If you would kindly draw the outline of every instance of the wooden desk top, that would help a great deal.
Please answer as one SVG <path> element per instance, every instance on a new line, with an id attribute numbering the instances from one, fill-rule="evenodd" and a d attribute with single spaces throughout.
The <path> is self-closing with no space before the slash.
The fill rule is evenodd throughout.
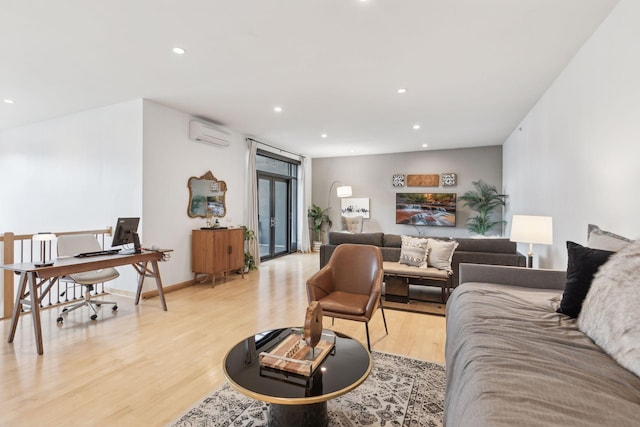
<path id="1" fill-rule="evenodd" d="M 158 261 L 162 259 L 163 255 L 162 251 L 144 251 L 140 254 L 112 255 L 108 255 L 82 258 L 72 257 L 56 258 L 52 266 L 37 267 L 32 263 L 21 263 L 4 265 L 0 265 L 1 268 L 19 273 L 30 272 L 35 272 L 38 277 L 42 279 L 65 276 L 70 274 L 77 273 L 105 268 L 125 265 L 148 261 Z"/>

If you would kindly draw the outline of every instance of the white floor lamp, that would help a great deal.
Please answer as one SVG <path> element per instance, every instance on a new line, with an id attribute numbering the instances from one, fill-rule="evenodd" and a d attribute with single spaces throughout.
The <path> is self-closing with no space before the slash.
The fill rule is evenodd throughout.
<path id="1" fill-rule="evenodd" d="M 337 197 L 340 198 L 350 197 L 352 194 L 352 188 L 351 186 L 347 186 L 341 185 L 343 186 L 338 186 L 336 189 Z M 331 185 L 329 191 L 327 207 L 330 208 L 331 194 L 331 192 L 335 184 L 343 184 L 339 181 L 334 181 Z"/>
<path id="2" fill-rule="evenodd" d="M 521 243 L 528 243 L 529 247 L 527 265 L 528 269 L 533 267 L 533 244 L 542 244 L 549 245 L 553 243 L 552 221 L 552 217 L 547 216 L 513 215 L 511 225 L 510 241 Z"/>

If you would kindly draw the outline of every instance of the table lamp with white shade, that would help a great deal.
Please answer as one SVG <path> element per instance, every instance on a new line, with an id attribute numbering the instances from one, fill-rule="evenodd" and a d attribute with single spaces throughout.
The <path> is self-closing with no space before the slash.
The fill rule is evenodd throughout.
<path id="1" fill-rule="evenodd" d="M 528 243 L 529 247 L 527 265 L 528 269 L 533 267 L 533 244 L 542 244 L 549 245 L 553 243 L 552 217 L 546 216 L 518 215 L 513 215 L 511 225 L 510 241 L 521 243 Z"/>
<path id="2" fill-rule="evenodd" d="M 47 260 L 46 249 L 47 243 L 49 243 L 49 254 L 51 257 L 51 244 L 50 242 L 56 238 L 55 234 L 47 232 L 43 233 L 37 233 L 32 236 L 32 242 L 39 242 L 40 248 L 40 260 L 33 263 L 35 267 L 41 267 L 50 266 L 54 264 L 53 260 Z"/>

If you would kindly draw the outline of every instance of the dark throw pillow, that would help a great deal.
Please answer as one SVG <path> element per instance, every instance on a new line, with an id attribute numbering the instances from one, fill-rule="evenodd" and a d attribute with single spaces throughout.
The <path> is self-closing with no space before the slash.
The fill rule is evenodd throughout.
<path id="1" fill-rule="evenodd" d="M 567 272 L 567 279 L 561 302 L 557 312 L 562 313 L 574 318 L 578 317 L 584 300 L 589 290 L 595 274 L 601 265 L 603 265 L 614 252 L 604 250 L 589 248 L 567 240 L 568 261 Z"/>

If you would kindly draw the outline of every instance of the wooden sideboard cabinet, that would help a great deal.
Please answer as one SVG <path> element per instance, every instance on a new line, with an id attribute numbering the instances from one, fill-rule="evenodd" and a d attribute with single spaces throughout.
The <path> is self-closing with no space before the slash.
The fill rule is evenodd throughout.
<path id="1" fill-rule="evenodd" d="M 244 265 L 244 230 L 241 228 L 228 228 L 230 229 L 192 230 L 192 270 L 194 273 L 194 284 L 197 283 L 197 278 L 199 274 L 206 274 L 211 276 L 212 288 L 215 284 L 215 274 L 224 273 L 225 277 L 227 272 L 240 270 L 243 271 Z"/>

